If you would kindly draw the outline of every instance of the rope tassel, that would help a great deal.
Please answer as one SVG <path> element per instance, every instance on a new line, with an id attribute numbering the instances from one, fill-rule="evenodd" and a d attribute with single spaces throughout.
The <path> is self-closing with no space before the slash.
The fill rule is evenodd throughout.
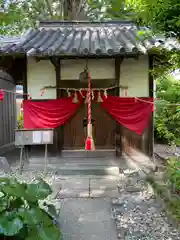
<path id="1" fill-rule="evenodd" d="M 91 109 L 91 81 L 89 71 L 88 74 L 88 91 L 87 95 L 88 109 L 88 118 L 87 133 L 87 138 L 85 144 L 85 148 L 87 151 L 91 151 L 95 150 L 94 140 L 93 139 L 91 118 L 92 117 L 91 114 L 92 116 Z"/>
<path id="2" fill-rule="evenodd" d="M 73 101 L 73 103 L 78 103 L 78 96 L 76 91 L 75 90 Z"/>
<path id="3" fill-rule="evenodd" d="M 103 102 L 101 95 L 101 94 L 100 90 L 98 93 L 97 102 Z"/>

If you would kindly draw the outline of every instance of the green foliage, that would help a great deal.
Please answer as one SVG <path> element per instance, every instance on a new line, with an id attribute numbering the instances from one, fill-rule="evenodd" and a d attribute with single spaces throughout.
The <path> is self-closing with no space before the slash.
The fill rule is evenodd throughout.
<path id="1" fill-rule="evenodd" d="M 49 196 L 52 192 L 52 191 L 48 184 L 41 179 L 36 180 L 30 184 L 22 183 L 18 182 L 16 179 L 10 178 L 0 178 L 0 237 L 8 237 L 8 239 L 18 239 L 16 240 L 25 239 L 29 239 L 49 240 L 47 239 L 60 240 L 61 238 L 61 234 L 58 225 L 55 223 L 57 216 L 55 207 L 53 205 L 44 203 L 45 208 L 40 207 L 39 200 L 43 200 Z"/>
<path id="2" fill-rule="evenodd" d="M 0 9 L 1 7 L 0 16 L 0 34 L 3 35 L 16 35 L 23 31 L 24 29 L 30 27 L 29 22 L 27 17 L 27 13 L 25 12 L 21 2 L 19 1 L 8 1 L 0 0 Z"/>
<path id="3" fill-rule="evenodd" d="M 166 207 L 166 209 L 165 209 L 168 214 L 172 218 L 179 223 L 180 219 L 180 203 L 179 196 L 177 195 L 172 195 L 169 191 L 168 186 L 163 186 L 154 179 L 154 177 L 150 176 L 148 176 L 146 180 L 152 187 L 154 191 L 155 195 L 156 195 L 163 199 Z"/>
<path id="4" fill-rule="evenodd" d="M 136 13 L 137 20 L 142 23 L 146 25 L 151 26 L 155 32 L 158 32 L 163 33 L 167 36 L 179 36 L 180 34 L 180 14 L 179 10 L 180 6 L 180 2 L 177 0 L 166 0 L 162 1 L 156 0 L 129 0 L 129 1 L 134 7 L 134 9 Z"/>
<path id="5" fill-rule="evenodd" d="M 22 113 L 21 113 L 18 118 L 18 129 L 23 129 L 24 127 L 24 117 Z"/>
<path id="6" fill-rule="evenodd" d="M 174 80 L 170 77 L 164 77 L 157 80 L 157 98 L 163 99 L 161 101 L 157 101 L 156 104 L 155 126 L 155 135 L 157 139 L 165 140 L 166 142 L 170 144 L 174 143 L 179 146 L 180 144 L 180 120 L 179 122 L 180 116 L 180 106 L 176 105 L 176 104 L 180 103 L 180 85 L 179 81 Z"/>
<path id="7" fill-rule="evenodd" d="M 174 193 L 178 193 L 180 196 L 180 158 L 178 157 L 173 157 L 168 160 L 167 169 L 167 178 L 170 184 L 170 186 L 172 190 Z"/>

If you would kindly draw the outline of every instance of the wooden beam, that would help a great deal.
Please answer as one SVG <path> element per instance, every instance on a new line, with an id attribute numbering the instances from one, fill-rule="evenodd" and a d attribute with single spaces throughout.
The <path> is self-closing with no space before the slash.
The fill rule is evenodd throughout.
<path id="1" fill-rule="evenodd" d="M 154 113 L 152 113 L 152 119 L 150 124 L 151 124 L 149 128 L 149 134 L 148 132 L 149 138 L 148 136 L 149 141 L 148 146 L 149 144 L 149 156 L 152 158 L 154 158 Z M 154 81 L 153 76 L 151 71 L 153 70 L 153 55 L 149 55 L 148 57 L 149 61 L 149 74 L 148 72 L 149 80 L 149 97 L 154 97 Z"/>
<path id="2" fill-rule="evenodd" d="M 59 57 L 63 60 L 64 59 L 72 60 L 77 59 L 87 59 L 87 58 L 88 57 L 88 59 L 112 59 L 118 58 L 125 59 L 123 58 L 130 59 L 128 58 L 137 59 L 138 61 L 139 55 L 137 54 L 124 54 L 126 55 L 121 55 L 115 56 L 117 55 L 107 56 L 109 55 L 103 56 L 104 55 L 99 56 L 93 55 L 95 56 L 90 55 L 92 56 L 81 56 L 83 55 L 72 56 L 66 55 Z M 34 57 L 38 60 L 36 61 L 45 60 L 49 60 L 50 58 L 50 56 L 47 56 L 37 55 Z M 53 56 L 56 58 L 57 58 L 57 56 Z"/>
<path id="3" fill-rule="evenodd" d="M 56 134 L 57 136 L 56 141 L 55 139 L 57 146 L 57 148 L 60 154 L 61 154 L 63 148 L 64 142 L 64 126 L 59 126 L 61 127 L 57 128 Z M 58 87 L 60 86 L 61 78 L 61 63 L 60 58 L 52 58 L 51 61 L 55 68 L 56 78 L 56 86 Z M 56 89 L 56 98 L 58 99 L 62 97 L 63 97 L 63 91 L 59 90 L 61 89 Z"/>
<path id="4" fill-rule="evenodd" d="M 120 124 L 118 123 L 116 123 L 116 156 L 119 157 L 117 156 L 122 156 L 122 128 Z M 124 58 L 120 57 L 116 57 L 118 58 L 115 58 L 115 85 L 119 85 L 120 83 L 120 67 L 122 62 Z M 116 88 L 115 91 L 115 95 L 118 96 L 120 95 L 120 88 Z"/>
<path id="5" fill-rule="evenodd" d="M 28 65 L 27 61 L 27 57 L 25 55 L 24 59 L 23 64 L 22 70 L 23 68 L 22 72 L 23 71 L 22 75 L 23 81 L 23 94 L 24 92 L 23 96 L 23 100 L 27 100 L 28 98 L 27 94 L 28 92 L 28 84 L 27 80 L 28 82 L 27 75 L 27 63 Z M 26 157 L 28 156 L 31 151 L 32 146 L 28 145 L 25 145 L 25 151 Z"/>
<path id="6" fill-rule="evenodd" d="M 54 86 L 56 87 L 63 88 L 72 88 L 76 89 L 87 88 L 87 82 L 82 82 L 74 80 L 62 80 L 62 78 L 58 85 Z M 113 82 L 115 82 L 115 79 L 107 79 L 95 80 L 96 79 L 92 80 L 92 88 L 108 88 L 113 87 L 115 86 Z M 120 86 L 121 88 L 124 86 Z M 46 87 L 45 85 L 44 87 Z M 54 87 L 53 85 L 52 87 Z M 124 87 L 126 87 L 125 85 Z"/>
<path id="7" fill-rule="evenodd" d="M 54 63 L 56 75 L 56 86 L 59 87 L 60 86 L 61 76 L 61 65 L 59 57 Z M 62 97 L 61 91 L 58 89 L 56 89 L 56 95 L 57 99 L 61 97 Z"/>
<path id="8" fill-rule="evenodd" d="M 28 99 L 27 92 L 28 94 L 28 90 L 27 75 L 27 57 L 24 58 L 23 71 L 23 75 L 22 73 L 23 79 L 23 93 L 26 93 L 23 95 L 23 99 L 26 100 Z"/>
<path id="9" fill-rule="evenodd" d="M 151 72 L 153 69 L 153 57 L 151 54 L 149 57 L 149 76 L 148 74 L 149 82 L 149 97 L 153 97 L 154 95 L 154 81 L 153 76 Z"/>

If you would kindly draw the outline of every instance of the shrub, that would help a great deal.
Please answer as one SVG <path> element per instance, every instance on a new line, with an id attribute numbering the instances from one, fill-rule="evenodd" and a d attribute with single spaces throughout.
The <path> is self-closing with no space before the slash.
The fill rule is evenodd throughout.
<path id="1" fill-rule="evenodd" d="M 18 123 L 17 121 L 18 129 L 23 129 L 24 127 L 24 118 L 22 113 L 21 113 L 18 118 Z"/>
<path id="2" fill-rule="evenodd" d="M 180 194 L 180 158 L 178 157 L 173 157 L 169 159 L 167 166 L 167 178 L 171 188 L 174 193 Z"/>
<path id="3" fill-rule="evenodd" d="M 156 139 L 160 140 L 169 144 L 175 143 L 176 145 L 180 145 L 180 120 L 179 122 L 180 114 L 180 82 L 175 80 L 172 76 L 168 75 L 170 76 L 163 76 L 156 81 L 156 97 L 162 100 L 156 100 L 155 126 L 155 135 Z"/>
<path id="4" fill-rule="evenodd" d="M 52 191 L 49 185 L 41 179 L 34 180 L 32 183 L 28 184 L 19 182 L 13 178 L 8 178 L 0 178 L 0 239 L 35 240 L 35 239 L 42 240 L 49 240 L 47 239 L 60 240 L 61 238 L 61 233 L 56 221 L 57 217 L 56 211 L 54 206 L 45 202 L 43 205 L 45 207 L 40 207 L 39 200 L 43 200 L 52 193 Z"/>

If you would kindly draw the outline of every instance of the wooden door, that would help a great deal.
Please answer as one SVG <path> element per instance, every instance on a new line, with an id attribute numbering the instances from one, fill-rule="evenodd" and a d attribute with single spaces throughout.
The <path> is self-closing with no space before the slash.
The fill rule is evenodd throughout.
<path id="1" fill-rule="evenodd" d="M 83 149 L 84 147 L 84 136 L 83 121 L 85 114 L 85 104 L 82 104 L 80 108 L 74 116 L 72 116 L 72 117 L 66 125 L 65 123 L 64 130 L 64 149 Z"/>
<path id="2" fill-rule="evenodd" d="M 115 147 L 115 134 L 116 124 L 114 120 L 106 113 L 96 101 L 92 101 L 92 118 L 94 119 L 93 130 L 93 136 L 95 144 L 96 149 L 111 149 Z M 82 104 L 81 108 L 79 110 L 72 118 L 64 127 L 64 149 L 84 149 L 85 145 L 85 140 L 87 136 L 87 127 L 84 127 L 83 122 L 84 118 L 87 118 L 87 104 Z"/>
<path id="3" fill-rule="evenodd" d="M 92 116 L 94 119 L 94 138 L 96 149 L 111 149 L 115 148 L 115 137 L 116 123 L 109 115 L 100 105 L 101 104 L 94 101 L 92 103 Z"/>

